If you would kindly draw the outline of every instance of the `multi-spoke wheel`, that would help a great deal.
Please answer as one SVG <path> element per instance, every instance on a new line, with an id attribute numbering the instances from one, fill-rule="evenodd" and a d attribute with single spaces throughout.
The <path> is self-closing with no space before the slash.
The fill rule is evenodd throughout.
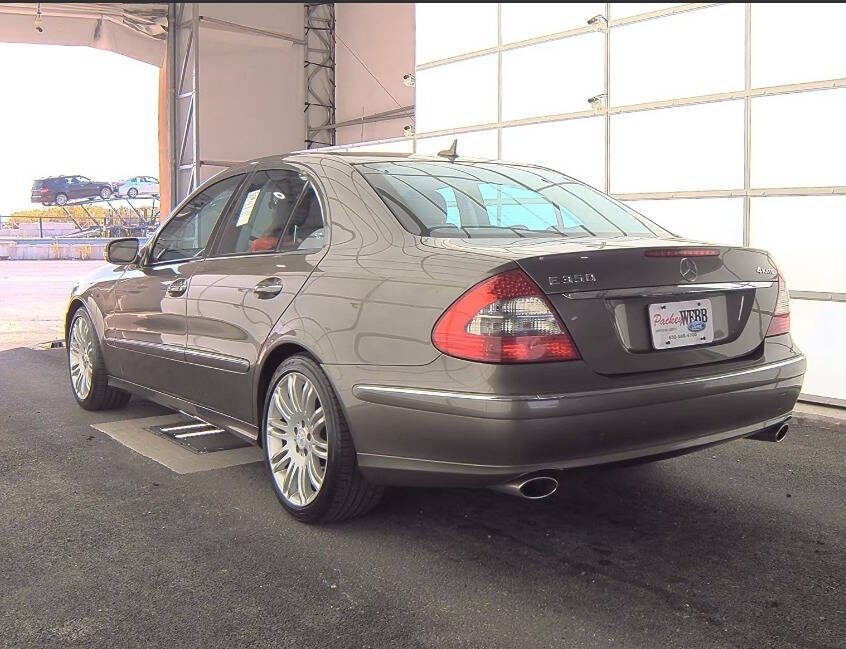
<path id="1" fill-rule="evenodd" d="M 298 355 L 288 359 L 279 367 L 271 380 L 265 401 L 263 424 L 263 442 L 267 467 L 276 493 L 285 508 L 303 522 L 326 522 L 348 518 L 366 513 L 378 503 L 383 489 L 367 482 L 358 470 L 353 443 L 335 395 L 325 375 L 317 364 L 308 357 Z"/>
<path id="2" fill-rule="evenodd" d="M 272 474 L 282 497 L 292 505 L 303 506 L 312 502 L 319 492 L 325 478 L 329 449 L 324 411 L 314 386 L 306 376 L 296 371 L 290 371 L 278 382 L 271 397 L 267 417 L 267 444 Z"/>
<path id="3" fill-rule="evenodd" d="M 70 375 L 72 387 L 76 396 L 80 400 L 85 400 L 89 395 L 93 378 L 95 357 L 94 350 L 94 336 L 87 318 L 79 317 L 74 320 L 69 335 L 68 346 Z"/>
<path id="4" fill-rule="evenodd" d="M 80 307 L 74 314 L 68 333 L 67 343 L 69 372 L 72 392 L 77 402 L 84 408 L 90 410 L 100 410 L 123 407 L 129 401 L 130 395 L 124 391 L 108 385 L 108 379 L 95 329 L 85 307 Z"/>

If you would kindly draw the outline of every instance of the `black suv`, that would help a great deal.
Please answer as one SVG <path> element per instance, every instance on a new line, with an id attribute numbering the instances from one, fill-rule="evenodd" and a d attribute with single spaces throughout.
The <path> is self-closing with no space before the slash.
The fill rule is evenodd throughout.
<path id="1" fill-rule="evenodd" d="M 35 203 L 64 205 L 70 200 L 100 197 L 104 199 L 110 198 L 114 192 L 113 184 L 106 182 L 93 181 L 83 176 L 76 175 L 72 176 L 58 176 L 35 180 L 32 187 L 31 200 Z"/>

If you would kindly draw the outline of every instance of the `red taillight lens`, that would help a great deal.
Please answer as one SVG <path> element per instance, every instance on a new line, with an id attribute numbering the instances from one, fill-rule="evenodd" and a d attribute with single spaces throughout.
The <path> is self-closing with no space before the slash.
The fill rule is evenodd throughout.
<path id="1" fill-rule="evenodd" d="M 766 335 L 769 337 L 788 333 L 790 329 L 789 295 L 784 278 L 779 271 L 778 278 L 778 291 L 777 300 L 773 315 Z"/>
<path id="2" fill-rule="evenodd" d="M 44 187 L 43 186 L 40 190 L 41 195 L 42 194 L 46 194 L 48 192 L 48 188 Z"/>
<path id="3" fill-rule="evenodd" d="M 697 248 L 672 248 L 670 249 L 661 249 L 647 250 L 644 256 L 651 257 L 694 257 L 715 256 L 719 256 L 719 250 L 715 249 Z"/>
<path id="4" fill-rule="evenodd" d="M 432 336 L 435 347 L 445 354 L 469 360 L 496 363 L 512 363 L 575 360 L 580 356 L 568 332 L 539 288 L 523 271 L 518 269 L 499 274 L 474 286 L 448 308 L 435 325 Z"/>

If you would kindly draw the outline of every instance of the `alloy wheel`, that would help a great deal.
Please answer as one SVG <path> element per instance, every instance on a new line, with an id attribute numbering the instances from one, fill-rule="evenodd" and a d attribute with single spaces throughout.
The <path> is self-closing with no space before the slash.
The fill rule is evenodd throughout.
<path id="1" fill-rule="evenodd" d="M 307 505 L 316 498 L 324 482 L 329 453 L 329 446 L 325 415 L 317 390 L 309 378 L 296 370 L 283 375 L 275 387 L 266 412 L 266 441 L 270 467 L 279 492 L 289 504 L 299 507 Z"/>
<path id="2" fill-rule="evenodd" d="M 69 337 L 69 362 L 72 386 L 77 397 L 81 400 L 85 400 L 89 395 L 92 385 L 95 361 L 94 339 L 90 324 L 85 317 L 77 317 L 73 323 Z"/>

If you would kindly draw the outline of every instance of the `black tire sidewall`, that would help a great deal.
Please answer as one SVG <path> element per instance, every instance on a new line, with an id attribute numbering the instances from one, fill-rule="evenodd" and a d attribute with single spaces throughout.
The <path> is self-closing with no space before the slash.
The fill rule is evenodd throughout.
<path id="1" fill-rule="evenodd" d="M 340 431 L 342 425 L 341 414 L 338 410 L 331 385 L 323 372 L 316 363 L 307 357 L 298 355 L 285 360 L 275 372 L 269 384 L 261 416 L 262 426 L 261 434 L 266 467 L 274 492 L 285 509 L 300 520 L 309 522 L 319 520 L 332 504 L 333 492 L 339 480 L 343 458 L 339 450 L 341 444 Z M 283 377 L 292 371 L 296 371 L 306 376 L 312 383 L 317 391 L 326 421 L 326 428 L 329 450 L 325 477 L 320 490 L 312 502 L 304 506 L 297 506 L 290 503 L 283 497 L 274 477 L 270 462 L 269 446 L 267 442 L 267 426 L 266 417 L 270 400 L 276 387 Z"/>

